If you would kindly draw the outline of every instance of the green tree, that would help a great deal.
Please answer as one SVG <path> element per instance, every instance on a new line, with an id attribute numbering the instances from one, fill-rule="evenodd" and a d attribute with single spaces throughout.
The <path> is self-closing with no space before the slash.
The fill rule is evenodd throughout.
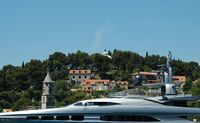
<path id="1" fill-rule="evenodd" d="M 95 54 L 91 55 L 91 59 L 94 72 L 95 71 L 99 74 L 100 78 L 104 79 L 108 79 L 110 77 L 107 73 L 106 75 L 106 72 L 110 71 L 111 67 L 111 59 L 109 59 L 109 58 L 97 53 L 98 54 Z"/>
<path id="2" fill-rule="evenodd" d="M 78 50 L 76 53 L 74 53 L 68 54 L 67 59 L 67 64 L 72 64 L 72 68 L 75 69 L 79 69 L 77 68 L 81 69 L 85 69 L 88 68 L 91 63 L 90 58 L 88 54 L 84 52 L 82 52 Z"/>
<path id="3" fill-rule="evenodd" d="M 183 87 L 184 94 L 185 93 L 191 93 L 192 85 L 192 81 L 189 81 L 185 82 L 185 83 Z"/>
<path id="4" fill-rule="evenodd" d="M 110 91 L 104 90 L 100 91 L 92 91 L 92 97 L 94 98 L 98 98 L 107 97 L 109 95 Z"/>
<path id="5" fill-rule="evenodd" d="M 71 94 L 71 95 L 64 99 L 65 103 L 65 105 L 68 105 L 74 103 L 78 101 L 89 99 L 91 99 L 91 96 L 86 95 L 85 93 L 79 92 L 74 92 L 72 93 Z"/>
<path id="6" fill-rule="evenodd" d="M 30 99 L 26 98 L 21 98 L 15 102 L 14 103 L 12 109 L 16 111 L 24 109 L 25 107 L 34 105 Z"/>
<path id="7" fill-rule="evenodd" d="M 128 80 L 131 76 L 132 75 L 128 72 L 123 70 L 119 70 L 115 72 L 114 75 L 113 79 L 116 81 L 124 81 Z"/>
<path id="8" fill-rule="evenodd" d="M 70 96 L 70 90 L 71 86 L 68 82 L 63 80 L 60 80 L 56 82 L 54 86 L 54 90 L 55 96 L 57 102 L 62 102 L 64 98 L 68 98 L 66 97 Z"/>
<path id="9" fill-rule="evenodd" d="M 50 71 L 54 71 L 56 69 L 61 70 L 63 66 L 67 64 L 67 59 L 66 55 L 60 52 L 55 52 L 54 54 L 50 55 L 48 60 L 49 62 L 49 67 Z"/>
<path id="10" fill-rule="evenodd" d="M 46 73 L 47 69 L 47 65 L 42 62 L 39 60 L 31 60 L 30 62 L 25 65 L 25 70 L 26 68 L 28 78 L 31 83 L 32 83 L 33 89 L 37 90 L 41 90 L 42 88 L 42 81 L 44 80 Z"/>
<path id="11" fill-rule="evenodd" d="M 157 65 L 166 64 L 166 59 L 167 61 L 166 57 L 162 57 L 158 55 L 149 55 L 149 56 L 144 58 L 144 65 L 145 65 L 155 70 L 156 68 L 157 70 Z"/>
<path id="12" fill-rule="evenodd" d="M 195 95 L 200 95 L 200 80 L 199 80 L 195 82 L 194 83 L 192 87 L 192 94 Z"/>

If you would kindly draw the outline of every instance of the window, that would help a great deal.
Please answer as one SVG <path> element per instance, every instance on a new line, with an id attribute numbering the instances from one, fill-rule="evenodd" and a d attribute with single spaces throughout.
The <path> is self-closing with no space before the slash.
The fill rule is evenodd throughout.
<path id="1" fill-rule="evenodd" d="M 79 76 L 79 80 L 81 77 L 82 76 Z"/>
<path id="2" fill-rule="evenodd" d="M 69 120 L 69 116 L 56 116 L 55 120 Z M 41 116 L 41 120 L 54 120 L 54 116 Z M 40 120 L 39 116 L 27 116 L 26 119 L 29 120 Z M 77 116 L 76 118 L 76 116 L 73 118 L 77 119 L 81 119 L 81 117 Z M 84 118 L 83 117 L 83 119 L 84 119 Z"/>
<path id="3" fill-rule="evenodd" d="M 79 103 L 74 104 L 74 106 L 83 106 L 83 103 L 81 102 L 77 102 Z"/>
<path id="4" fill-rule="evenodd" d="M 75 78 L 75 76 L 72 77 Z"/>
<path id="5" fill-rule="evenodd" d="M 69 116 L 58 116 L 57 115 L 56 120 L 69 120 Z"/>
<path id="6" fill-rule="evenodd" d="M 94 102 L 88 102 L 84 104 L 86 105 L 84 106 L 95 106 Z"/>
<path id="7" fill-rule="evenodd" d="M 84 120 L 84 116 L 82 115 L 73 115 L 75 116 L 71 116 L 71 120 L 75 120 L 79 121 Z"/>
<path id="8" fill-rule="evenodd" d="M 110 102 L 89 102 L 85 103 L 85 106 L 104 106 L 117 105 L 122 105 L 120 103 Z"/>
<path id="9" fill-rule="evenodd" d="M 84 77 L 87 78 L 87 76 Z"/>
<path id="10" fill-rule="evenodd" d="M 75 106 L 104 106 L 117 105 L 122 105 L 120 103 L 110 102 L 88 102 L 84 103 L 80 102 L 78 102 L 73 105 Z"/>
<path id="11" fill-rule="evenodd" d="M 54 120 L 54 116 L 43 116 L 42 115 L 41 120 Z"/>
<path id="12" fill-rule="evenodd" d="M 50 87 L 49 89 L 49 93 L 51 94 L 52 93 L 52 89 Z"/>
<path id="13" fill-rule="evenodd" d="M 25 119 L 30 120 L 38 120 L 40 118 L 37 116 L 27 116 L 27 118 Z"/>
<path id="14" fill-rule="evenodd" d="M 100 120 L 107 121 L 134 121 L 145 122 L 149 122 L 151 121 L 155 122 L 160 120 L 157 119 L 149 116 L 135 115 L 106 115 L 104 116 L 100 116 Z"/>
<path id="15" fill-rule="evenodd" d="M 45 97 L 43 97 L 43 102 L 45 102 Z"/>

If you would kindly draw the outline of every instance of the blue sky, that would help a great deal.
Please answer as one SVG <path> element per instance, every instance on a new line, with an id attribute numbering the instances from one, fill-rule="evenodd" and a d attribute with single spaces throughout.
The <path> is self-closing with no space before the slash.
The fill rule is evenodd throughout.
<path id="1" fill-rule="evenodd" d="M 151 54 L 166 55 L 168 51 L 172 51 L 173 55 L 175 59 L 180 59 L 184 61 L 195 61 L 200 63 L 200 6 L 200 0 L 118 0 L 0 0 L 0 68 L 5 64 L 21 65 L 23 61 L 27 62 L 31 59 L 36 59 L 43 60 L 47 59 L 49 55 L 57 51 L 68 54 L 80 50 L 89 53 L 103 52 L 104 49 L 111 50 L 115 49 L 132 51 L 144 55 L 147 50 Z"/>

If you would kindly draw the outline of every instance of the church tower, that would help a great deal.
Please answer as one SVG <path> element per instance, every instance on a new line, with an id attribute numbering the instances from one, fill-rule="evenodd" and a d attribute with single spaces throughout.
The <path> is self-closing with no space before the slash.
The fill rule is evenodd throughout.
<path id="1" fill-rule="evenodd" d="M 53 94 L 54 80 L 53 82 L 50 76 L 49 72 L 47 72 L 47 74 L 43 82 L 43 87 L 41 101 L 41 108 L 43 109 L 50 108 L 50 107 L 54 106 L 54 98 Z"/>

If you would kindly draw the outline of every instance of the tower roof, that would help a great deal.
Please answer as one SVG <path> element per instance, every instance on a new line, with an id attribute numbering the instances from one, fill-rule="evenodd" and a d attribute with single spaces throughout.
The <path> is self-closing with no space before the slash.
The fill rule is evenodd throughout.
<path id="1" fill-rule="evenodd" d="M 47 72 L 47 74 L 43 82 L 51 83 L 55 82 L 54 81 L 53 82 L 50 76 L 49 72 Z"/>

